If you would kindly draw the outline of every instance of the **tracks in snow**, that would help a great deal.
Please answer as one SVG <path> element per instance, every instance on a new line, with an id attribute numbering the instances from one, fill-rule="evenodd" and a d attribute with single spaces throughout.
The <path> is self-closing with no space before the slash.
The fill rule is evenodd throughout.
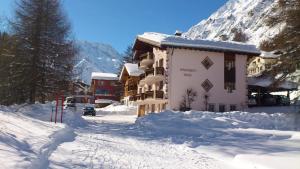
<path id="1" fill-rule="evenodd" d="M 112 123 L 99 121 L 95 122 L 91 120 L 87 128 L 76 129 L 77 138 L 72 142 L 62 144 L 51 156 L 51 168 L 61 168 L 55 164 L 59 164 L 65 168 L 79 168 L 102 169 L 146 169 L 150 168 L 181 169 L 196 169 L 200 168 L 207 169 L 217 169 L 221 168 L 218 161 L 196 151 L 184 145 L 171 143 L 167 140 L 143 138 L 144 137 L 136 137 L 128 134 L 126 130 L 130 130 L 130 124 L 123 123 Z"/>
<path id="2" fill-rule="evenodd" d="M 67 126 L 56 132 L 50 136 L 51 141 L 43 146 L 41 148 L 38 154 L 37 155 L 37 160 L 36 158 L 34 162 L 33 160 L 31 167 L 28 168 L 41 169 L 45 169 L 49 167 L 49 158 L 54 151 L 56 150 L 59 145 L 65 142 L 69 142 L 74 141 L 75 136 L 76 136 L 73 129 Z"/>

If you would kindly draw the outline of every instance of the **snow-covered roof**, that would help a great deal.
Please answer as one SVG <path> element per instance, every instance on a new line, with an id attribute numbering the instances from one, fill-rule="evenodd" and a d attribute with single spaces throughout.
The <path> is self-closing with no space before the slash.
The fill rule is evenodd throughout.
<path id="1" fill-rule="evenodd" d="M 109 73 L 96 72 L 92 72 L 92 79 L 103 80 L 118 80 L 117 74 Z"/>
<path id="2" fill-rule="evenodd" d="M 138 68 L 138 64 L 126 63 L 125 62 L 124 67 L 125 67 L 127 71 L 130 76 L 138 76 L 142 74 L 143 72 L 144 74 L 144 71 Z"/>
<path id="3" fill-rule="evenodd" d="M 261 53 L 260 57 L 262 58 L 271 59 L 275 59 L 279 57 L 280 56 L 273 53 L 275 52 L 269 52 L 261 51 Z"/>
<path id="4" fill-rule="evenodd" d="M 137 35 L 137 40 L 157 46 L 161 47 L 164 46 L 184 47 L 191 48 L 195 48 L 213 50 L 222 51 L 235 52 L 248 54 L 255 55 L 260 55 L 260 51 L 257 49 L 255 45 L 251 45 L 243 43 L 236 42 L 226 41 L 202 40 L 204 39 L 199 40 L 195 40 L 180 36 L 170 35 L 152 32 L 147 32 L 142 35 Z"/>
<path id="5" fill-rule="evenodd" d="M 119 78 L 120 78 L 119 80 L 123 79 L 122 78 L 122 74 L 123 75 L 125 69 L 126 69 L 130 77 L 131 76 L 135 76 L 135 77 L 139 76 L 144 73 L 144 71 L 140 69 L 139 70 L 138 64 L 129 63 L 125 63 L 122 69 L 121 74 Z"/>
<path id="6" fill-rule="evenodd" d="M 115 101 L 107 99 L 99 99 L 95 100 L 96 105 L 97 104 L 102 104 L 100 103 L 105 104 L 111 104 L 115 102 Z"/>

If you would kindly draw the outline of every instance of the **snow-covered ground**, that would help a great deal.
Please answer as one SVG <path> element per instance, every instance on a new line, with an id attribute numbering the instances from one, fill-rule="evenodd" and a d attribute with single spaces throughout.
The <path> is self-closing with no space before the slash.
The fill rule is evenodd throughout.
<path id="1" fill-rule="evenodd" d="M 222 113 L 200 112 L 193 111 L 189 112 L 178 112 L 168 111 L 158 114 L 153 114 L 137 119 L 135 113 L 135 107 L 128 107 L 120 105 L 114 105 L 101 109 L 97 109 L 97 117 L 80 117 L 80 112 L 76 113 L 69 111 L 65 113 L 66 124 L 55 124 L 48 122 L 51 109 L 51 105 L 38 105 L 26 106 L 0 107 L 0 156 L 1 168 L 97 168 L 101 169 L 112 168 L 151 168 L 190 169 L 194 168 L 213 169 L 255 169 L 281 169 L 285 168 L 294 169 L 300 169 L 300 114 L 292 113 L 294 108 L 283 107 L 279 108 L 250 109 L 245 112 L 232 112 Z M 253 113 L 265 111 L 268 113 Z"/>

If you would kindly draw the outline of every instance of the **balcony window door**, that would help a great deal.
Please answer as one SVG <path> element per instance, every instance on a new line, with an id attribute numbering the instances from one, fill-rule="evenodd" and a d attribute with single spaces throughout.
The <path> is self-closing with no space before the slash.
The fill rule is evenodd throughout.
<path id="1" fill-rule="evenodd" d="M 163 67 L 163 59 L 160 59 L 159 61 L 159 65 L 157 66 L 162 67 Z"/>
<path id="2" fill-rule="evenodd" d="M 232 93 L 233 90 L 235 90 L 236 76 L 235 59 L 235 54 L 233 53 L 225 53 L 224 62 L 224 86 L 225 90 L 226 90 L 230 93 Z"/>

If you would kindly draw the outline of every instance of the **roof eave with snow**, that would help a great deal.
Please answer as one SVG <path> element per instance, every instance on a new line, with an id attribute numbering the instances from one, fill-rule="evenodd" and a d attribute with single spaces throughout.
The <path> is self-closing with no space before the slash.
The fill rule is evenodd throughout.
<path id="1" fill-rule="evenodd" d="M 96 72 L 92 72 L 92 76 L 91 76 L 93 80 L 118 80 L 117 74 L 109 73 Z"/>
<path id="2" fill-rule="evenodd" d="M 135 45 L 139 41 L 158 47 L 165 47 L 184 48 L 188 48 L 204 50 L 210 51 L 223 52 L 233 52 L 235 53 L 249 55 L 254 56 L 258 56 L 262 53 L 256 48 L 256 46 L 243 43 L 233 42 L 214 41 L 210 40 L 193 40 L 181 37 L 163 34 L 157 33 L 145 33 L 142 35 L 138 35 L 135 41 Z"/>

